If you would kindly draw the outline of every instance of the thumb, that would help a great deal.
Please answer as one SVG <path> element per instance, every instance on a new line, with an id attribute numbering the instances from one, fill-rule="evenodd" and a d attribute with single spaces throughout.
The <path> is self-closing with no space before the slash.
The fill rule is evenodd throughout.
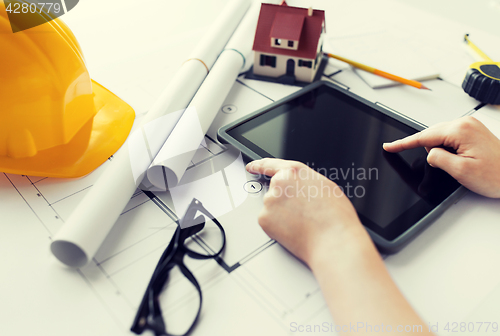
<path id="1" fill-rule="evenodd" d="M 427 161 L 432 167 L 439 168 L 445 171 L 455 178 L 459 175 L 459 167 L 462 167 L 463 161 L 468 159 L 452 153 L 442 148 L 436 147 L 430 150 L 427 157 Z"/>

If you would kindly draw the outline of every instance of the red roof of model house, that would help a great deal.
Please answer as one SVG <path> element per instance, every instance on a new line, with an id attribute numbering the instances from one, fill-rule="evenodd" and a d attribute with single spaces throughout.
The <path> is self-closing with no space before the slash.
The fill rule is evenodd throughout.
<path id="1" fill-rule="evenodd" d="M 304 23 L 304 17 L 303 15 L 279 12 L 275 14 L 275 15 L 271 29 L 270 37 L 275 38 L 290 40 L 299 41 L 302 31 Z"/>
<path id="2" fill-rule="evenodd" d="M 309 59 L 315 59 L 318 45 L 325 19 L 325 13 L 321 10 L 313 10 L 311 16 L 308 15 L 308 9 L 288 6 L 285 4 L 281 5 L 267 4 L 262 4 L 256 31 L 253 50 L 260 52 L 274 54 L 291 56 Z M 298 50 L 294 50 L 271 47 L 271 38 L 299 41 Z"/>

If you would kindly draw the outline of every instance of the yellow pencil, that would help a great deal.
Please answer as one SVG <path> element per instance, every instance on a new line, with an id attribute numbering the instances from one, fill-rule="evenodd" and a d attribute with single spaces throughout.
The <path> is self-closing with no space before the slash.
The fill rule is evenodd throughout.
<path id="1" fill-rule="evenodd" d="M 343 57 L 329 53 L 324 53 L 329 57 L 342 61 L 362 70 L 394 81 L 407 85 L 420 89 L 431 90 L 426 87 L 421 83 L 417 81 L 413 80 L 406 79 L 389 73 L 363 64 L 358 62 L 353 61 Z"/>

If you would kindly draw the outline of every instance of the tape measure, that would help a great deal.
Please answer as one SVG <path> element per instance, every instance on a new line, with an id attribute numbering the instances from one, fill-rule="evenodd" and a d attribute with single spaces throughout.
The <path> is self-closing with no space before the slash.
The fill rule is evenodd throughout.
<path id="1" fill-rule="evenodd" d="M 500 62 L 495 62 L 491 59 L 469 40 L 469 36 L 467 33 L 464 37 L 466 43 L 477 53 L 485 60 L 485 61 L 473 63 L 467 72 L 462 85 L 463 90 L 472 97 L 486 104 L 500 104 Z"/>

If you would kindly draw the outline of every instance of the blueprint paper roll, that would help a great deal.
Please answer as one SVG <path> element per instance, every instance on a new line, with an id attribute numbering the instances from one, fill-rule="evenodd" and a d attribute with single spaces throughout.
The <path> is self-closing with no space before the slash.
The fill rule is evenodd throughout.
<path id="1" fill-rule="evenodd" d="M 68 219 L 55 237 L 51 245 L 51 251 L 61 262 L 72 267 L 82 267 L 91 260 L 105 239 L 140 183 L 146 170 L 181 117 L 183 109 L 187 106 L 207 75 L 207 68 L 211 68 L 249 6 L 251 0 L 232 0 L 220 15 L 187 61 L 182 66 L 160 97 L 127 140 L 126 144 L 116 153 L 106 169 Z"/>
<path id="2" fill-rule="evenodd" d="M 249 62 L 261 3 L 254 3 L 231 38 L 207 77 L 182 116 L 170 136 L 164 144 L 148 171 L 145 179 L 157 188 L 163 190 L 176 186 L 179 182 L 190 163 L 195 153 L 216 116 L 240 72 Z"/>

